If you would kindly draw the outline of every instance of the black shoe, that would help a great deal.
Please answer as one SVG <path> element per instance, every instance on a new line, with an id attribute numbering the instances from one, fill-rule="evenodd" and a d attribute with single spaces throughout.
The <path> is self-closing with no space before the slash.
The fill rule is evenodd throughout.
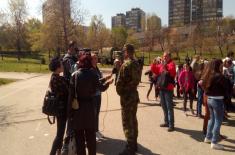
<path id="1" fill-rule="evenodd" d="M 135 152 L 138 152 L 138 143 L 136 143 L 132 145 L 134 147 L 132 147 Z M 124 147 L 127 149 L 131 148 L 130 147 L 128 144 Z"/>
<path id="2" fill-rule="evenodd" d="M 168 130 L 168 132 L 173 132 L 175 130 L 174 127 L 169 127 Z"/>
<path id="3" fill-rule="evenodd" d="M 160 124 L 160 127 L 169 127 L 169 125 L 165 123 L 164 124 Z"/>
<path id="4" fill-rule="evenodd" d="M 203 119 L 205 117 L 203 115 L 199 114 L 197 114 L 197 116 L 199 119 Z"/>

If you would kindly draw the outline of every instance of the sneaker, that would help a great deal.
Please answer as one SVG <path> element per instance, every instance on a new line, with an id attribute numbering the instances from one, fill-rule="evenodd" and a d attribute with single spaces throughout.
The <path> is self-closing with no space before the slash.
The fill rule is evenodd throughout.
<path id="1" fill-rule="evenodd" d="M 169 127 L 169 125 L 165 123 L 164 124 L 160 124 L 160 127 Z"/>
<path id="2" fill-rule="evenodd" d="M 174 127 L 169 127 L 168 130 L 168 132 L 173 132 L 175 130 Z"/>
<path id="3" fill-rule="evenodd" d="M 100 140 L 101 139 L 96 136 L 96 142 L 99 142 Z"/>
<path id="4" fill-rule="evenodd" d="M 184 114 L 187 118 L 188 116 L 188 115 L 186 111 L 184 111 Z"/>
<path id="5" fill-rule="evenodd" d="M 224 146 L 219 144 L 215 144 L 211 143 L 211 148 L 217 150 L 223 150 L 224 148 Z"/>
<path id="6" fill-rule="evenodd" d="M 204 141 L 204 143 L 211 143 L 211 140 L 207 138 L 205 138 Z"/>

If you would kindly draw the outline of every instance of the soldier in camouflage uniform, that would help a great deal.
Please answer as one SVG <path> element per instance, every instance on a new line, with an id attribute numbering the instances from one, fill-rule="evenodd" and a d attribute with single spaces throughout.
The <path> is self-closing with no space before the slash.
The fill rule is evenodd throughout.
<path id="1" fill-rule="evenodd" d="M 117 92 L 121 99 L 121 100 L 122 121 L 124 133 L 127 140 L 127 145 L 123 152 L 118 155 L 134 155 L 137 150 L 138 125 L 136 114 L 139 101 L 139 95 L 137 89 L 137 87 L 140 82 L 141 73 L 140 66 L 137 60 L 134 59 L 134 48 L 132 45 L 128 44 L 124 46 L 124 48 L 126 61 L 124 63 L 121 67 L 117 81 L 117 84 L 116 88 Z"/>

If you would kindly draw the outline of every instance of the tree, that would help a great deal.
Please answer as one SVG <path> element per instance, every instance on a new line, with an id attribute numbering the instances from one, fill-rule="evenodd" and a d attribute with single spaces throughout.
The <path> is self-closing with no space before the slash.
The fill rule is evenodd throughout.
<path id="1" fill-rule="evenodd" d="M 18 51 L 18 61 L 20 61 L 20 53 L 22 49 L 23 43 L 23 39 L 25 34 L 24 23 L 26 19 L 27 12 L 26 8 L 26 4 L 25 0 L 9 0 L 9 6 L 11 14 L 11 15 L 13 22 L 15 34 L 16 48 Z"/>
<path id="2" fill-rule="evenodd" d="M 0 26 L 6 23 L 6 16 L 7 16 L 4 12 L 0 10 Z"/>
<path id="3" fill-rule="evenodd" d="M 145 44 L 149 46 L 149 50 L 152 51 L 155 45 L 156 39 L 157 41 L 157 36 L 160 31 L 161 27 L 161 20 L 157 15 L 153 14 L 152 15 L 148 15 L 147 18 L 147 31 L 145 33 L 145 42 L 146 42 Z"/>
<path id="4" fill-rule="evenodd" d="M 25 24 L 26 29 L 27 31 L 28 41 L 30 44 L 30 46 L 31 50 L 36 51 L 40 51 L 41 49 L 41 34 L 42 24 L 40 20 L 33 18 L 31 19 L 29 19 Z"/>
<path id="5" fill-rule="evenodd" d="M 213 38 L 215 43 L 219 50 L 222 57 L 224 56 L 224 47 L 228 53 L 229 49 L 229 41 L 231 34 L 232 36 L 233 30 L 233 25 L 234 19 L 230 18 L 231 17 L 227 17 L 225 18 L 216 20 L 216 21 L 211 22 L 208 31 L 207 29 L 208 36 Z"/>
<path id="6" fill-rule="evenodd" d="M 202 55 L 203 42 L 204 42 L 205 35 L 205 31 L 202 24 L 200 23 L 199 23 L 193 28 L 191 28 L 191 33 L 189 37 L 188 38 L 187 42 L 190 47 L 192 47 L 192 48 L 194 52 L 194 54 L 197 54 L 199 50 L 199 54 Z"/>
<path id="7" fill-rule="evenodd" d="M 0 48 L 3 50 L 7 50 L 14 49 L 15 47 L 15 45 L 13 41 L 14 39 L 15 34 L 14 32 L 14 28 L 12 27 L 13 26 L 7 23 L 6 23 L 0 26 Z"/>
<path id="8" fill-rule="evenodd" d="M 79 0 L 62 0 L 58 1 L 53 1 L 50 4 L 51 0 L 44 3 L 44 8 L 46 13 L 42 29 L 43 34 L 42 38 L 41 36 L 43 46 L 50 51 L 51 50 L 56 50 L 58 55 L 60 55 L 61 51 L 65 51 L 68 47 L 68 41 L 75 38 L 77 41 L 80 36 L 76 36 L 79 29 L 78 27 L 81 25 L 87 13 L 81 8 L 81 3 L 80 5 Z"/>
<path id="9" fill-rule="evenodd" d="M 103 21 L 103 19 L 101 15 L 98 16 L 96 15 L 92 17 L 89 29 L 88 37 L 89 43 L 89 47 L 90 47 L 95 50 L 97 50 L 101 49 L 107 45 L 109 45 L 110 36 L 110 32 L 106 27 Z"/>
<path id="10" fill-rule="evenodd" d="M 115 27 L 117 28 L 113 28 L 111 34 L 112 46 L 119 49 L 122 49 L 127 40 L 128 35 L 127 30 L 123 27 Z"/>
<path id="11" fill-rule="evenodd" d="M 130 29 L 126 32 L 128 33 L 128 37 L 127 38 L 126 43 L 132 44 L 136 49 L 140 47 L 141 44 L 140 37 L 139 35 L 138 37 L 139 33 L 136 33 L 136 31 L 132 29 Z"/>

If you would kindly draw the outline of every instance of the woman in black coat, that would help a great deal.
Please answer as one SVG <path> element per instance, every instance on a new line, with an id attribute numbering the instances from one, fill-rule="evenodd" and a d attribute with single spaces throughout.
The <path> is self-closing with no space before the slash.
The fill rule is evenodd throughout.
<path id="1" fill-rule="evenodd" d="M 54 155 L 62 153 L 61 152 L 62 144 L 65 131 L 67 117 L 66 117 L 68 97 L 69 90 L 68 88 L 68 84 L 66 80 L 63 76 L 60 76 L 60 73 L 63 72 L 63 66 L 60 59 L 56 57 L 57 58 L 54 58 L 50 61 L 49 68 L 52 73 L 50 82 L 49 86 L 50 84 L 51 91 L 55 93 L 61 103 L 63 103 L 64 110 L 60 113 L 60 115 L 56 117 L 57 123 L 57 131 L 56 136 L 53 143 L 51 150 L 50 155 Z"/>
<path id="2" fill-rule="evenodd" d="M 80 155 L 86 155 L 86 143 L 87 145 L 89 155 L 96 155 L 96 119 L 97 115 L 95 95 L 97 88 L 104 92 L 108 88 L 112 81 L 101 84 L 98 77 L 96 72 L 92 66 L 92 60 L 90 55 L 85 55 L 80 58 L 79 67 L 80 69 L 72 75 L 72 78 L 70 82 L 69 109 L 69 113 L 73 120 L 73 127 L 75 132 L 77 144 L 77 153 Z M 76 88 L 77 100 L 79 104 L 79 108 L 76 110 L 72 110 L 72 102 L 75 97 L 75 86 Z"/>

